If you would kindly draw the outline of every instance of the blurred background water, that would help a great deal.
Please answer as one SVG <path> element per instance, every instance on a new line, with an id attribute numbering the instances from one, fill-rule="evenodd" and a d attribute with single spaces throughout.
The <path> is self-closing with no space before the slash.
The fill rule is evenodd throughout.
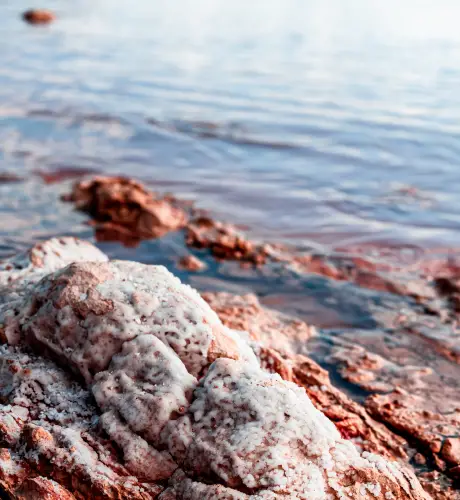
<path id="1" fill-rule="evenodd" d="M 460 157 L 460 3 L 454 0 L 350 0 L 173 0 L 127 2 L 123 0 L 44 0 L 37 6 L 55 10 L 59 20 L 47 27 L 31 27 L 21 22 L 20 13 L 33 5 L 24 0 L 0 0 L 0 170 L 26 176 L 36 169 L 80 167 L 141 177 L 159 187 L 196 200 L 222 217 L 246 225 L 259 237 L 292 241 L 300 245 L 344 246 L 371 242 L 381 245 L 455 246 L 460 243 L 459 161 Z M 58 204 L 59 187 L 30 183 L 0 186 L 0 234 L 5 252 L 39 237 L 76 230 L 83 218 Z"/>

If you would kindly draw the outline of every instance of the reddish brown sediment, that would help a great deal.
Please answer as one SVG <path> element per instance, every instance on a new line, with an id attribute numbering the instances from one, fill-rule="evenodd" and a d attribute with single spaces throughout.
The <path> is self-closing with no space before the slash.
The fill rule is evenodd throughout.
<path id="1" fill-rule="evenodd" d="M 0 346 L 2 391 L 0 420 L 4 446 L 9 454 L 0 465 L 2 483 L 12 491 L 12 497 L 52 486 L 54 481 L 77 499 L 125 499 L 144 500 L 156 498 L 200 500 L 204 498 L 266 500 L 285 497 L 299 500 L 358 499 L 429 499 L 408 467 L 400 464 L 388 450 L 385 458 L 354 446 L 322 412 L 315 408 L 302 385 L 322 394 L 328 375 L 307 358 L 287 355 L 271 347 L 272 328 L 280 328 L 286 344 L 293 350 L 312 333 L 307 326 L 274 312 L 269 319 L 252 323 L 253 335 L 228 328 L 200 296 L 162 268 L 129 262 L 98 262 L 75 262 L 36 280 L 32 278 L 15 298 L 6 298 L 6 308 L 0 310 L 5 339 L 14 345 Z M 284 379 L 275 373 L 277 365 L 285 367 Z M 25 470 L 32 481 L 25 481 Z"/>
<path id="2" fill-rule="evenodd" d="M 186 270 L 191 272 L 195 272 L 202 271 L 206 269 L 206 264 L 197 257 L 191 254 L 183 257 L 179 259 L 178 264 L 178 268 Z"/>
<path id="3" fill-rule="evenodd" d="M 56 17 L 54 13 L 48 10 L 44 9 L 30 9 L 23 13 L 22 16 L 23 20 L 30 24 L 48 24 L 54 21 Z"/>
<path id="4" fill-rule="evenodd" d="M 107 239 L 111 236 L 115 239 L 130 239 L 134 241 L 139 240 L 160 237 L 171 231 L 175 231 L 184 227 L 187 221 L 187 214 L 171 196 L 158 197 L 151 193 L 140 183 L 124 177 L 96 177 L 75 184 L 71 194 L 64 197 L 64 200 L 73 202 L 78 210 L 88 213 L 95 222 L 96 230 Z"/>
<path id="5" fill-rule="evenodd" d="M 45 170 L 36 170 L 32 172 L 38 176 L 47 184 L 52 184 L 61 182 L 72 179 L 80 178 L 88 175 L 97 173 L 97 170 L 94 168 L 89 168 L 74 166 L 63 166 Z"/>

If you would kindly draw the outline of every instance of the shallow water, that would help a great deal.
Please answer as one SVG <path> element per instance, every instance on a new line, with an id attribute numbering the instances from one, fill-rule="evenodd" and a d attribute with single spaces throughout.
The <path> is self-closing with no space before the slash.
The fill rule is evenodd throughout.
<path id="1" fill-rule="evenodd" d="M 247 226 L 260 237 L 292 240 L 300 245 L 345 246 L 363 242 L 455 246 L 460 243 L 459 161 L 460 157 L 460 35 L 457 27 L 460 5 L 455 0 L 388 2 L 357 0 L 351 2 L 304 0 L 224 1 L 189 0 L 127 2 L 120 0 L 43 1 L 43 6 L 55 10 L 60 19 L 50 27 L 36 28 L 23 24 L 18 15 L 29 6 L 28 2 L 1 2 L 0 101 L 0 150 L 2 169 L 26 175 L 35 169 L 75 166 L 133 175 L 159 183 L 160 187 L 198 200 L 200 205 Z M 77 220 L 51 207 L 57 190 L 33 185 L 29 187 L 2 187 L 2 238 L 13 245 L 76 226 Z M 409 184 L 419 191 L 403 189 Z"/>

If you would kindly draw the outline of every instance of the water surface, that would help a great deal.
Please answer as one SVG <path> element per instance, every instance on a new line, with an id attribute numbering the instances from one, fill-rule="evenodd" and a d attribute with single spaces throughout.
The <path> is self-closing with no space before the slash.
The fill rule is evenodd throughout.
<path id="1" fill-rule="evenodd" d="M 453 0 L 425 1 L 331 0 L 289 0 L 223 1 L 191 0 L 126 2 L 122 0 L 43 1 L 43 6 L 55 10 L 59 21 L 47 27 L 29 27 L 18 16 L 31 5 L 23 0 L 0 3 L 0 147 L 1 169 L 28 177 L 32 171 L 68 167 L 94 168 L 107 173 L 123 173 L 151 181 L 159 188 L 192 198 L 222 217 L 247 225 L 256 236 L 310 246 L 343 247 L 365 243 L 394 246 L 459 246 L 460 240 L 459 158 L 460 154 L 460 33 L 456 22 L 460 14 L 460 4 Z M 45 187 L 31 179 L 27 185 L 0 186 L 0 235 L 5 252 L 45 236 L 67 232 L 86 235 L 82 217 L 61 206 L 57 199 L 64 186 Z"/>

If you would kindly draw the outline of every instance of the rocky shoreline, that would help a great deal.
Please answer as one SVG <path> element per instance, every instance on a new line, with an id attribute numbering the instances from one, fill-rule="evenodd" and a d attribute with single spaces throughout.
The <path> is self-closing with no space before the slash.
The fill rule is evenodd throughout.
<path id="1" fill-rule="evenodd" d="M 189 252 L 178 265 L 195 272 L 203 272 L 202 254 L 254 269 L 284 268 L 307 277 L 313 275 L 394 296 L 411 307 L 382 319 L 372 336 L 348 328 L 337 334 L 319 334 L 311 324 L 265 307 L 254 294 L 204 293 L 202 298 L 161 267 L 110 260 L 92 244 L 69 238 L 53 239 L 36 245 L 29 251 L 0 263 L 0 293 L 2 404 L 0 410 L 0 486 L 13 498 L 129 498 L 190 499 L 199 498 L 325 498 L 460 498 L 454 484 L 460 477 L 460 410 L 457 320 L 460 276 L 455 261 L 429 261 L 412 270 L 387 266 L 363 253 L 327 255 L 301 252 L 286 246 L 253 242 L 231 225 L 213 220 L 209 215 L 176 197 L 155 195 L 138 182 L 122 178 L 98 177 L 77 183 L 66 200 L 90 215 L 98 241 L 116 240 L 130 246 L 180 229 L 184 234 L 184 246 Z M 336 385 L 337 376 L 361 393 L 359 399 Z"/>

